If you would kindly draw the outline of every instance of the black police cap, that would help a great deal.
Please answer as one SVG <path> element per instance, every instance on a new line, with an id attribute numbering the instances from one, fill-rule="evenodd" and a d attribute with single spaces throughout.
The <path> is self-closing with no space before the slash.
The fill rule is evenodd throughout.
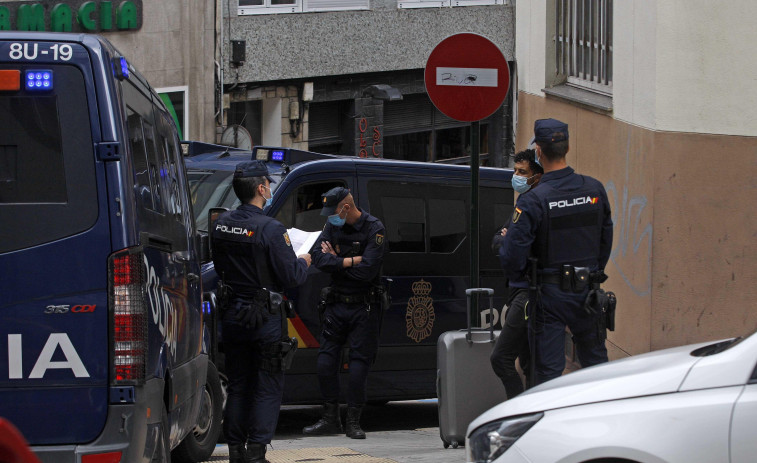
<path id="1" fill-rule="evenodd" d="M 349 190 L 347 188 L 339 187 L 335 187 L 330 190 L 322 195 L 322 202 L 323 208 L 320 215 L 327 216 L 332 215 L 336 213 L 336 208 L 340 201 L 341 201 L 350 194 Z"/>
<path id="2" fill-rule="evenodd" d="M 534 126 L 534 136 L 529 144 L 530 146 L 533 142 L 550 143 L 554 143 L 564 141 L 569 139 L 568 125 L 558 120 L 549 118 L 551 119 L 540 119 L 535 121 Z"/>
<path id="3" fill-rule="evenodd" d="M 259 177 L 266 177 L 270 183 L 275 183 L 275 181 L 270 175 L 266 163 L 260 160 L 255 160 L 253 161 L 245 161 L 237 164 L 234 174 L 234 178 Z"/>

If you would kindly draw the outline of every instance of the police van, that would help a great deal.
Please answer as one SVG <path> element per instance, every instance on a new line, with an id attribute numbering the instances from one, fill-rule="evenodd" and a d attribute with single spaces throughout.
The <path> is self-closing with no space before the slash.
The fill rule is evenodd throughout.
<path id="1" fill-rule="evenodd" d="M 211 455 L 220 430 L 222 392 L 215 367 L 208 360 L 209 335 L 204 323 L 200 238 L 196 229 L 176 126 L 157 93 L 114 47 L 101 37 L 91 35 L 0 32 L 0 287 L 0 416 L 16 425 L 42 462 L 105 462 L 170 461 L 172 448 L 175 461 L 201 461 Z"/>
<path id="2" fill-rule="evenodd" d="M 468 166 L 337 156 L 283 148 L 257 146 L 252 152 L 232 149 L 195 147 L 185 159 L 199 228 L 207 231 L 208 213 L 214 207 L 234 208 L 239 204 L 231 187 L 234 167 L 238 162 L 253 159 L 265 160 L 274 179 L 272 204 L 265 212 L 290 228 L 311 232 L 322 231 L 326 218 L 320 215 L 322 205 L 321 194 L 336 186 L 349 187 L 358 206 L 381 219 L 385 227 L 388 252 L 384 258 L 383 277 L 392 280 L 390 288 L 391 305 L 383 316 L 379 352 L 368 379 L 368 401 L 376 402 L 436 397 L 436 343 L 440 333 L 466 327 L 465 289 L 470 287 L 470 246 L 468 232 L 470 220 L 471 172 Z M 285 380 L 284 403 L 316 403 L 322 401 L 316 378 L 316 362 L 320 331 L 317 307 L 321 288 L 329 284 L 330 276 L 310 266 L 307 283 L 289 295 L 295 301 L 297 317 L 289 320 L 289 334 L 298 338 L 299 348 Z M 503 307 L 507 294 L 506 283 L 496 257 L 490 249 L 491 238 L 507 221 L 513 210 L 512 170 L 482 167 L 480 171 L 480 222 L 479 226 L 480 286 L 495 288 L 495 307 Z M 203 277 L 207 288 L 214 288 L 217 278 L 210 262 L 203 267 Z M 482 317 L 477 324 L 501 323 L 500 310 L 495 310 L 493 320 Z"/>

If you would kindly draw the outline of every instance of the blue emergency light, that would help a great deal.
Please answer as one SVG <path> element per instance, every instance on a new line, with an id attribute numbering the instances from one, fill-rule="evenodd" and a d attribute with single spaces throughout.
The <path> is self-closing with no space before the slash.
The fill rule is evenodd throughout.
<path id="1" fill-rule="evenodd" d="M 128 79 L 130 74 L 129 69 L 128 63 L 124 57 L 114 57 L 112 63 L 114 75 L 120 80 Z"/>
<path id="2" fill-rule="evenodd" d="M 272 161 L 277 161 L 282 162 L 284 159 L 284 151 L 282 150 L 273 150 L 271 153 L 271 157 Z"/>
<path id="3" fill-rule="evenodd" d="M 53 74 L 52 70 L 25 70 L 25 89 L 31 91 L 48 91 L 53 89 Z"/>

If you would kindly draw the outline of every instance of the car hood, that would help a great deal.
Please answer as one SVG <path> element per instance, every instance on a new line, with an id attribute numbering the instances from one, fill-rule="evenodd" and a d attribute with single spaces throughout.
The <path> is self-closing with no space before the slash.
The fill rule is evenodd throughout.
<path id="1" fill-rule="evenodd" d="M 469 428 L 469 432 L 484 423 L 505 417 L 525 414 L 591 403 L 674 392 L 678 390 L 690 369 L 702 358 L 689 354 L 695 349 L 713 344 L 712 342 L 706 342 L 647 353 L 579 370 L 552 380 L 533 388 L 514 398 L 492 408 L 473 421 Z"/>

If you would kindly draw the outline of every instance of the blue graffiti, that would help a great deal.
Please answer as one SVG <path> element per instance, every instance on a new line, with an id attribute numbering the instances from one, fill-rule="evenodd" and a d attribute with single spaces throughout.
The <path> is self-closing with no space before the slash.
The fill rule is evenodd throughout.
<path id="1" fill-rule="evenodd" d="M 629 197 L 629 186 L 630 133 L 626 153 L 625 183 L 622 189 L 622 198 L 614 181 L 609 181 L 606 186 L 608 197 L 612 195 L 612 209 L 614 229 L 614 241 L 610 259 L 626 283 L 637 296 L 645 296 L 651 292 L 651 263 L 653 236 L 653 225 L 649 222 L 642 228 L 642 215 L 648 203 L 646 196 L 642 195 Z M 635 284 L 623 270 L 618 258 L 627 256 L 629 251 L 629 245 L 633 256 L 638 256 L 640 249 L 647 254 L 640 256 L 645 259 L 646 271 L 646 276 L 642 284 Z M 646 247 L 642 250 L 642 245 L 646 238 Z"/>

